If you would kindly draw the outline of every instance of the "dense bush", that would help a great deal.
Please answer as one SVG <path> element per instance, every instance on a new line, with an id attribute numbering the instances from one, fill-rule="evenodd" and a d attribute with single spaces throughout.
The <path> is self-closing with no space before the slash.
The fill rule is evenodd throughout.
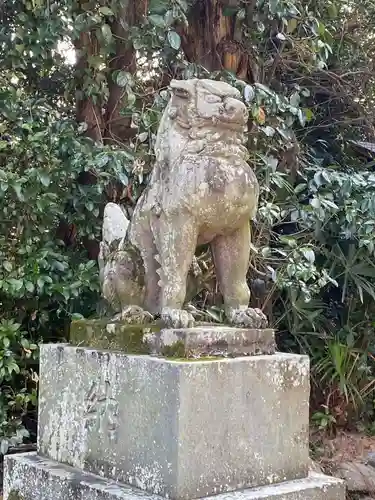
<path id="1" fill-rule="evenodd" d="M 254 247 L 249 275 L 254 304 L 262 306 L 279 332 L 280 347 L 311 354 L 315 420 L 321 425 L 343 425 L 373 414 L 374 348 L 373 321 L 375 294 L 375 177 L 372 148 L 356 141 L 374 141 L 373 114 L 374 73 L 372 60 L 374 7 L 371 2 L 332 1 L 312 2 L 273 0 L 243 1 L 207 0 L 207 10 L 199 0 L 139 0 L 132 2 L 13 0 L 0 5 L 0 57 L 2 72 L 0 79 L 0 367 L 1 452 L 24 438 L 35 408 L 37 381 L 37 343 L 67 338 L 72 314 L 95 315 L 99 296 L 96 260 L 102 210 L 105 200 L 123 203 L 130 213 L 152 167 L 154 141 L 159 117 L 168 99 L 167 85 L 171 78 L 208 77 L 228 80 L 240 89 L 251 114 L 248 139 L 249 158 L 261 182 L 261 201 L 254 227 Z M 198 255 L 203 275 L 191 300 L 198 316 L 221 321 L 222 317 L 209 255 L 204 251 Z M 61 43 L 76 50 L 77 62 L 74 67 L 64 56 Z"/>

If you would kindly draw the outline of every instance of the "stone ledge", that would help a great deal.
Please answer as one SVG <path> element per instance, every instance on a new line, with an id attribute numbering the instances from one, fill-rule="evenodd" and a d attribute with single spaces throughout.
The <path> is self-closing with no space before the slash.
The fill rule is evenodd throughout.
<path id="1" fill-rule="evenodd" d="M 79 470 L 38 456 L 34 453 L 18 455 L 11 455 L 5 458 L 4 491 L 4 500 L 10 500 L 13 494 L 18 492 L 21 500 L 162 500 L 162 497 L 150 494 L 132 487 L 83 472 Z M 345 500 L 345 482 L 329 477 L 312 473 L 308 478 L 281 483 L 276 485 L 225 493 L 212 497 L 206 497 L 206 500 Z"/>
<path id="2" fill-rule="evenodd" d="M 201 326 L 198 327 L 182 329 L 165 329 L 145 335 L 144 339 L 146 343 L 150 348 L 150 354 L 174 357 L 224 356 L 228 355 L 233 356 L 275 354 L 275 341 L 274 330 L 270 329 L 249 329 L 221 326 Z"/>
<path id="3" fill-rule="evenodd" d="M 198 324 L 194 328 L 180 329 L 162 329 L 161 323 L 156 322 L 149 324 L 129 324 L 125 322 L 105 319 L 93 319 L 91 320 L 76 320 L 71 323 L 70 334 L 70 344 L 82 347 L 120 351 L 129 354 L 149 354 L 168 357 L 232 356 L 274 354 L 276 349 L 274 331 L 270 329 L 248 329 L 212 324 Z"/>
<path id="4" fill-rule="evenodd" d="M 161 330 L 161 326 L 157 323 L 147 324 L 129 324 L 124 322 L 105 319 L 76 320 L 71 322 L 69 341 L 72 345 L 97 349 L 102 349 L 115 350 L 132 354 L 149 354 L 149 348 L 144 341 L 144 336 Z"/>

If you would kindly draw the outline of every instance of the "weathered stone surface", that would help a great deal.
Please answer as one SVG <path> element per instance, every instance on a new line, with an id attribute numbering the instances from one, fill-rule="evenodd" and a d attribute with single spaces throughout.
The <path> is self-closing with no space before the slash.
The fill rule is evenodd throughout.
<path id="1" fill-rule="evenodd" d="M 275 337 L 273 329 L 244 329 L 232 327 L 208 327 L 198 327 L 187 329 L 166 329 L 146 335 L 145 341 L 149 345 L 151 354 L 169 355 L 183 357 L 205 355 L 225 355 L 229 354 L 233 356 L 244 355 L 275 354 Z"/>
<path id="2" fill-rule="evenodd" d="M 150 333 L 160 331 L 161 326 L 156 322 L 149 325 L 135 324 L 130 324 L 120 321 L 110 321 L 107 319 L 98 319 L 88 320 L 76 320 L 71 323 L 69 340 L 72 345 L 102 349 L 118 350 L 132 354 L 146 354 L 150 352 L 150 348 L 144 341 L 144 336 Z"/>
<path id="3" fill-rule="evenodd" d="M 343 462 L 338 467 L 335 473 L 336 476 L 344 480 L 345 480 L 349 492 L 360 492 L 375 493 L 375 470 L 372 466 L 364 464 L 360 462 Z"/>
<path id="4" fill-rule="evenodd" d="M 100 262 L 103 295 L 123 317 L 129 318 L 134 310 L 133 306 L 140 306 L 148 312 L 160 315 L 167 328 L 186 328 L 194 325 L 194 317 L 183 308 L 188 274 L 197 245 L 209 243 L 213 253 L 217 278 L 224 300 L 224 306 L 228 321 L 233 325 L 246 328 L 266 328 L 267 319 L 261 310 L 248 308 L 250 295 L 246 279 L 251 248 L 250 219 L 254 217 L 258 208 L 259 187 L 255 174 L 246 160 L 247 149 L 243 146 L 249 113 L 237 89 L 222 81 L 192 79 L 183 81 L 172 79 L 170 100 L 160 122 L 155 144 L 156 161 L 147 187 L 138 200 L 126 236 L 116 240 L 119 231 L 112 230 L 123 216 L 123 225 L 127 227 L 128 221 L 119 209 L 115 210 L 111 203 L 106 215 L 114 214 L 114 221 L 105 216 L 103 226 L 103 235 L 114 234 L 112 241 L 102 241 Z"/>
<path id="5" fill-rule="evenodd" d="M 369 452 L 367 458 L 367 464 L 375 468 L 375 452 Z"/>
<path id="6" fill-rule="evenodd" d="M 136 356 L 58 345 L 43 345 L 41 349 L 41 358 L 38 447 L 40 454 L 64 463 L 134 485 L 148 491 L 178 499 L 190 499 L 239 488 L 257 486 L 306 476 L 308 468 L 308 428 L 309 362 L 305 356 L 282 354 L 205 361 L 199 360 L 185 361 L 160 359 L 147 356 Z"/>
<path id="7" fill-rule="evenodd" d="M 309 472 L 321 474 L 323 474 L 323 471 L 321 466 L 316 462 L 310 458 L 309 463 Z"/>
<path id="8" fill-rule="evenodd" d="M 120 240 L 125 237 L 130 222 L 127 218 L 124 212 L 119 205 L 111 202 L 105 206 L 103 217 L 104 222 L 103 227 L 102 237 L 104 242 L 109 243 L 115 240 Z"/>
<path id="9" fill-rule="evenodd" d="M 274 331 L 270 329 L 259 330 L 251 329 L 244 329 L 211 325 L 201 326 L 189 329 L 172 330 L 166 329 L 161 330 L 161 323 L 155 321 L 150 325 L 136 324 L 131 324 L 121 321 L 111 321 L 107 319 L 96 319 L 92 320 L 77 320 L 72 322 L 70 330 L 70 343 L 77 346 L 124 351 L 129 354 L 151 354 L 176 357 L 223 355 L 242 355 L 271 354 L 275 353 L 275 340 Z"/>
<path id="10" fill-rule="evenodd" d="M 34 454 L 25 454 L 5 457 L 5 483 L 4 500 L 11 500 L 10 491 L 22 491 L 22 500 L 162 500 L 162 497 L 150 494 L 132 487 L 96 476 L 91 474 L 83 473 L 77 469 L 38 457 Z M 207 500 L 345 500 L 345 486 L 341 481 L 322 475 L 311 475 L 305 479 L 292 481 L 276 485 L 221 494 L 213 497 L 207 497 Z"/>

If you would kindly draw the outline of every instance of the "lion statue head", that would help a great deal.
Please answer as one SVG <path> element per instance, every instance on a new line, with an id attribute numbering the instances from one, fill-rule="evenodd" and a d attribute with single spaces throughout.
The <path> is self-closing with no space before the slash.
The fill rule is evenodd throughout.
<path id="1" fill-rule="evenodd" d="M 156 157 L 161 161 L 170 160 L 183 151 L 189 153 L 200 153 L 208 155 L 234 155 L 244 157 L 246 150 L 242 146 L 248 120 L 248 111 L 245 105 L 241 100 L 241 94 L 237 89 L 224 82 L 205 79 L 193 79 L 189 80 L 172 80 L 170 85 L 171 89 L 171 97 L 161 121 L 155 146 Z M 222 143 L 226 144 L 226 152 L 222 147 Z"/>

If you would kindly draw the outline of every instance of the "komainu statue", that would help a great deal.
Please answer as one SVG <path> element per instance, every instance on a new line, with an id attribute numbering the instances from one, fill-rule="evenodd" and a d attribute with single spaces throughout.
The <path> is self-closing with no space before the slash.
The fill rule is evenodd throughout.
<path id="1" fill-rule="evenodd" d="M 106 206 L 103 227 L 103 238 L 99 260 L 103 295 L 124 320 L 134 318 L 140 320 L 160 316 L 166 326 L 178 328 L 188 327 L 194 324 L 193 316 L 183 308 L 188 273 L 198 245 L 209 243 L 212 250 L 217 278 L 224 301 L 225 313 L 230 324 L 243 327 L 266 328 L 267 319 L 260 310 L 249 308 L 250 292 L 246 281 L 251 243 L 250 220 L 257 212 L 259 187 L 256 177 L 246 160 L 247 151 L 243 144 L 248 117 L 247 109 L 240 99 L 239 91 L 227 83 L 210 80 L 191 79 L 184 81 L 172 80 L 171 85 L 172 95 L 160 123 L 155 146 L 156 161 L 148 185 L 139 199 L 130 222 L 126 218 L 120 207 L 111 203 Z"/>

